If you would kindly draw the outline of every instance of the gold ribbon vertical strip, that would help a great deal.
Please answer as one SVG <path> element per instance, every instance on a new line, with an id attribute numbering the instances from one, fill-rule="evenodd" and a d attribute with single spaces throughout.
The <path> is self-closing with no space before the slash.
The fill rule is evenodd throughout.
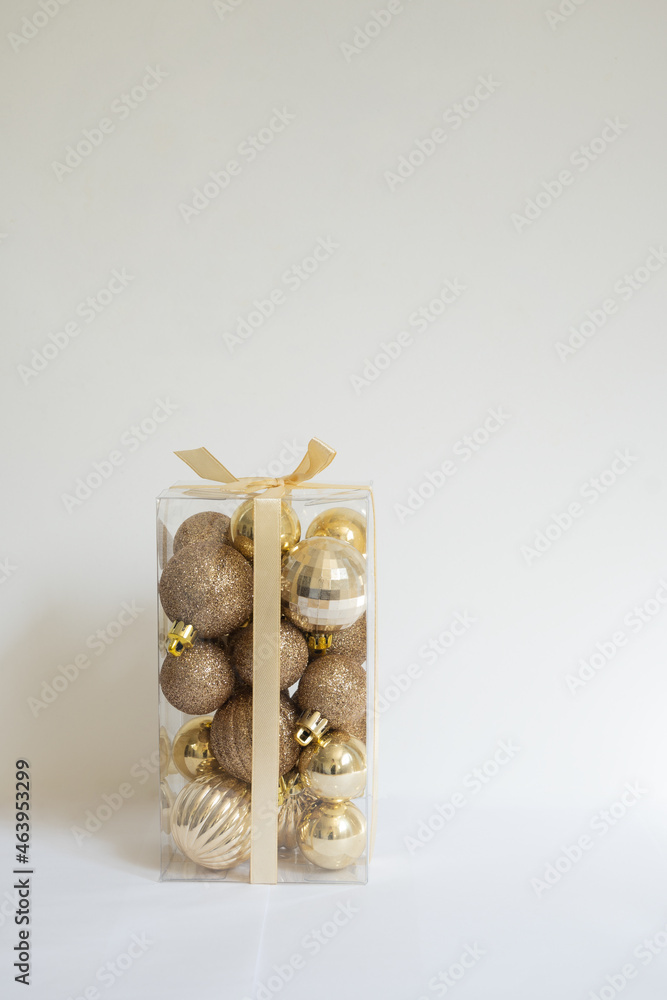
<path id="1" fill-rule="evenodd" d="M 280 530 L 281 502 L 278 498 L 261 497 L 254 500 L 253 671 L 252 768 L 251 842 L 250 883 L 276 884 L 277 880 L 277 861 L 280 695 L 280 595 L 281 569 Z"/>

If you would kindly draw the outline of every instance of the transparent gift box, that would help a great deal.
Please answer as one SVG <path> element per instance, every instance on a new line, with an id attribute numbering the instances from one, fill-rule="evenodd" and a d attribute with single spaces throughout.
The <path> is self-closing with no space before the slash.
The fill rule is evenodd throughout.
<path id="1" fill-rule="evenodd" d="M 272 530 L 265 534 L 269 489 L 242 489 L 242 481 L 233 485 L 172 486 L 157 500 L 161 879 L 248 882 L 365 883 L 373 831 L 375 655 L 374 525 L 372 495 L 369 487 L 293 486 L 271 501 Z"/>

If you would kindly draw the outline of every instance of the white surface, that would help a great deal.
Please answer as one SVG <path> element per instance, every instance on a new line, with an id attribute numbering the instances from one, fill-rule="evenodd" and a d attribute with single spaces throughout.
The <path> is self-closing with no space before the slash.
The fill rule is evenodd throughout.
<path id="1" fill-rule="evenodd" d="M 103 998 L 257 997 L 277 966 L 300 954 L 305 967 L 269 995 L 302 999 L 313 994 L 413 998 L 446 995 L 433 979 L 475 944 L 486 952 L 449 994 L 487 1000 L 664 999 L 667 976 L 665 885 L 665 605 L 636 625 L 632 609 L 652 599 L 667 576 L 665 523 L 665 266 L 630 297 L 623 282 L 665 239 L 665 6 L 655 0 L 588 0 L 551 26 L 558 0 L 409 0 L 360 52 L 341 49 L 384 3 L 187 3 L 71 1 L 14 52 L 9 38 L 39 6 L 11 0 L 0 11 L 5 168 L 0 196 L 1 268 L 5 280 L 4 515 L 0 557 L 15 568 L 1 586 L 4 644 L 3 800 L 11 801 L 15 757 L 32 761 L 34 807 L 33 998 L 65 1000 L 95 986 Z M 356 890 L 157 884 L 156 783 L 139 778 L 155 744 L 153 496 L 184 473 L 171 450 L 205 445 L 241 476 L 267 467 L 294 440 L 298 450 L 314 434 L 340 450 L 330 478 L 347 482 L 375 480 L 379 519 L 382 692 L 414 662 L 423 670 L 382 716 L 380 832 L 369 886 Z M 128 779 L 135 793 L 96 835 L 77 845 L 70 829 Z M 92 664 L 35 718 L 28 702 L 74 657 L 88 651 Z M 241 166 L 227 188 L 187 223 L 178 208 L 234 157 Z M 380 376 L 356 393 L 351 380 L 382 347 L 407 329 L 413 340 Z M 123 461 L 91 496 L 68 512 L 61 497 L 116 449 Z M 555 347 L 610 297 L 617 312 L 567 361 Z M 106 116 L 114 125 L 88 157 L 58 181 L 52 165 Z M 272 315 L 231 353 L 224 338 L 274 288 L 285 294 Z M 581 689 L 569 691 L 566 676 L 620 630 L 628 640 Z M 457 470 L 418 511 L 401 521 L 395 510 L 447 458 Z M 576 500 L 582 515 L 529 565 L 521 549 Z M 511 218 L 565 169 L 573 182 L 520 233 Z M 85 643 L 133 600 L 145 611 L 99 657 Z M 437 127 L 443 143 L 393 192 L 385 176 Z M 589 848 L 554 887 L 538 893 L 532 884 L 572 843 L 587 835 Z M 467 290 L 423 331 L 407 324 L 450 280 Z M 45 342 L 75 320 L 81 332 L 33 378 L 22 372 Z M 460 806 L 451 822 L 412 854 L 405 843 L 458 791 Z M 92 323 L 78 304 L 107 286 L 114 268 L 134 277 Z M 0 987 L 3 996 L 23 995 L 10 970 L 16 930 L 9 917 L 0 928 Z M 637 458 L 594 503 L 580 491 L 611 464 L 618 448 Z M 521 748 L 478 793 L 467 774 L 490 759 L 502 739 Z M 434 663 L 419 654 L 459 613 L 476 620 Z M 469 461 L 458 443 L 499 407 L 510 416 Z M 126 951 L 134 933 L 152 942 L 118 979 L 95 980 L 99 969 Z M 251 162 L 239 149 L 246 137 L 278 121 L 275 110 L 295 116 Z M 307 935 L 320 930 L 349 899 L 358 910 L 316 954 Z M 292 270 L 321 240 L 339 244 L 299 288 Z M 167 74 L 128 115 L 117 102 L 146 76 L 148 66 Z M 618 800 L 628 782 L 643 789 L 607 834 L 598 813 Z M 165 397 L 177 407 L 143 442 L 131 432 Z M 2 893 L 12 889 L 11 812 L 4 812 Z M 493 91 L 465 121 L 454 107 L 475 91 L 482 76 Z M 607 120 L 608 148 L 583 172 L 580 148 L 602 134 Z M 641 943 L 658 935 L 654 957 Z M 613 979 L 630 962 L 637 975 Z"/>

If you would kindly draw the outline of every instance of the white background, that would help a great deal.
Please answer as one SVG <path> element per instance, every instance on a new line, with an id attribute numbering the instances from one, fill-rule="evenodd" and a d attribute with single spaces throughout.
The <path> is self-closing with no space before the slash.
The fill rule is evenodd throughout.
<path id="1" fill-rule="evenodd" d="M 5 166 L 0 198 L 0 265 L 4 281 L 4 514 L 1 537 L 4 668 L 1 788 L 6 804 L 0 877 L 0 989 L 4 996 L 27 995 L 13 980 L 13 795 L 15 758 L 29 757 L 33 779 L 33 997 L 40 998 L 381 996 L 393 1000 L 452 995 L 463 1000 L 664 999 L 667 980 L 665 646 L 667 579 L 664 367 L 665 263 L 665 5 L 657 0 L 562 0 L 514 0 L 408 0 L 376 3 L 237 0 L 230 2 L 55 0 L 7 0 L 0 11 Z M 338 448 L 332 481 L 374 482 L 378 504 L 380 589 L 381 792 L 379 833 L 369 886 L 356 889 L 158 884 L 157 782 L 140 764 L 156 749 L 154 496 L 185 473 L 171 451 L 205 445 L 240 476 L 280 464 L 286 473 L 313 434 Z M 127 780 L 135 794 L 79 846 L 71 831 Z M 124 601 L 144 610 L 100 656 L 86 643 L 115 620 Z M 275 288 L 284 298 L 247 339 L 229 337 Z M 48 704 L 36 705 L 63 668 L 87 652 L 91 663 Z M 304 281 L 293 277 L 320 240 L 335 246 Z M 109 972 L 134 935 L 145 948 L 119 977 Z M 232 159 L 240 166 L 223 191 L 210 178 Z M 99 463 L 112 474 L 87 495 L 82 485 Z M 438 297 L 447 281 L 466 289 L 444 310 Z M 447 631 L 457 614 L 475 621 L 452 643 Z M 426 477 L 449 460 L 454 471 L 434 490 Z M 502 766 L 490 762 L 502 740 L 516 749 Z M 244 141 L 260 132 L 267 141 L 251 161 Z M 458 809 L 446 825 L 438 812 L 458 791 Z M 114 270 L 128 275 L 113 297 L 104 293 Z M 351 915 L 331 938 L 332 919 L 343 903 Z M 466 947 L 481 957 L 458 980 Z M 88 296 L 106 307 L 89 322 Z M 470 773 L 487 764 L 479 791 Z M 292 957 L 305 966 L 284 981 Z M 492 409 L 503 416 L 481 431 Z"/>

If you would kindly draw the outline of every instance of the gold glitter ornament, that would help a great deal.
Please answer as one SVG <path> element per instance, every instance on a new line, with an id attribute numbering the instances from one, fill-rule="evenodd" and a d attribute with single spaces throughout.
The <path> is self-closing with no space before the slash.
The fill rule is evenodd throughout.
<path id="1" fill-rule="evenodd" d="M 226 775 L 201 776 L 185 786 L 178 795 L 171 814 L 171 832 L 175 844 L 189 860 L 210 869 L 228 869 L 246 860 L 250 854 L 251 821 L 250 814 L 250 792 L 247 786 Z"/>
<path id="2" fill-rule="evenodd" d="M 363 613 L 366 606 L 365 581 L 365 560 L 350 543 L 326 537 L 304 538 L 285 559 L 282 576 L 282 605 L 285 616 L 306 633 L 329 633 L 350 627 Z"/>
<path id="3" fill-rule="evenodd" d="M 367 765 L 365 745 L 347 732 L 333 731 L 326 734 L 323 745 L 312 744 L 301 752 L 299 763 L 299 771 L 305 784 L 318 798 L 330 801 L 348 800 L 363 795 L 366 783 Z"/>
<path id="4" fill-rule="evenodd" d="M 340 727 L 342 730 L 357 738 L 364 744 L 366 743 L 366 713 L 359 719 L 354 721 L 346 720 Z"/>
<path id="5" fill-rule="evenodd" d="M 234 686 L 234 674 L 225 651 L 216 643 L 204 640 L 198 640 L 191 649 L 186 649 L 179 658 L 168 655 L 163 663 L 160 674 L 160 683 L 163 694 L 169 703 L 179 710 L 191 715 L 202 715 L 216 710 L 231 696 Z"/>
<path id="6" fill-rule="evenodd" d="M 161 603 L 168 618 L 187 623 L 197 630 L 200 639 L 220 639 L 247 621 L 252 611 L 253 589 L 253 576 L 251 564 L 231 545 L 212 545 L 202 546 L 194 543 L 185 546 L 168 562 L 162 574 L 159 587 Z"/>
<path id="7" fill-rule="evenodd" d="M 236 694 L 215 714 L 211 727 L 210 746 L 222 769 L 242 781 L 250 782 L 252 777 L 252 695 L 249 689 L 245 689 Z M 280 698 L 279 749 L 279 774 L 284 774 L 294 768 L 297 762 L 300 748 L 291 737 L 296 725 L 297 713 L 294 703 L 282 692 Z"/>
<path id="8" fill-rule="evenodd" d="M 280 689 L 285 690 L 290 687 L 300 678 L 308 664 L 308 647 L 305 637 L 297 628 L 287 621 L 280 621 Z M 253 672 L 253 628 L 243 628 L 236 631 L 230 638 L 230 658 L 233 666 L 242 682 L 252 686 Z"/>
<path id="9" fill-rule="evenodd" d="M 220 772 L 220 767 L 210 748 L 210 729 L 213 717 L 209 715 L 190 719 L 179 729 L 174 738 L 172 749 L 172 759 L 177 769 L 186 779 L 191 780 L 201 776 Z"/>
<path id="10" fill-rule="evenodd" d="M 343 507 L 334 507 L 326 510 L 317 515 L 310 524 L 306 532 L 306 538 L 321 536 L 331 537 L 352 544 L 362 555 L 366 555 L 366 516 L 351 508 Z"/>
<path id="11" fill-rule="evenodd" d="M 297 769 L 280 778 L 279 785 L 278 845 L 281 849 L 294 850 L 297 846 L 297 827 L 305 811 L 316 803 L 315 797 L 305 784 Z"/>
<path id="12" fill-rule="evenodd" d="M 296 694 L 297 703 L 302 711 L 318 711 L 327 719 L 331 728 L 340 729 L 347 719 L 352 722 L 362 717 L 366 709 L 366 672 L 360 665 L 342 654 L 326 654 L 311 661 L 301 679 Z"/>
<path id="13" fill-rule="evenodd" d="M 367 659 L 367 637 L 366 614 L 365 612 L 356 622 L 349 627 L 331 634 L 331 642 L 327 650 L 331 653 L 339 653 L 362 665 Z M 319 653 L 311 649 L 310 655 L 311 659 Z"/>
<path id="14" fill-rule="evenodd" d="M 252 560 L 254 552 L 254 498 L 243 502 L 234 512 L 231 519 L 230 532 L 231 542 L 245 558 Z M 295 512 L 289 504 L 281 499 L 280 538 L 281 553 L 285 554 L 290 551 L 299 540 L 301 533 L 301 528 L 299 520 Z"/>
<path id="15" fill-rule="evenodd" d="M 340 802 L 323 802 L 314 806 L 304 814 L 297 828 L 298 846 L 307 859 L 320 867 L 331 870 L 336 870 L 349 866 L 359 859 L 364 852 L 366 845 L 366 821 L 364 816 L 350 800 Z"/>
<path id="16" fill-rule="evenodd" d="M 187 545 L 193 542 L 226 544 L 230 544 L 230 518 L 226 515 L 212 511 L 205 511 L 193 515 L 182 522 L 174 537 L 173 548 L 174 555 Z"/>

